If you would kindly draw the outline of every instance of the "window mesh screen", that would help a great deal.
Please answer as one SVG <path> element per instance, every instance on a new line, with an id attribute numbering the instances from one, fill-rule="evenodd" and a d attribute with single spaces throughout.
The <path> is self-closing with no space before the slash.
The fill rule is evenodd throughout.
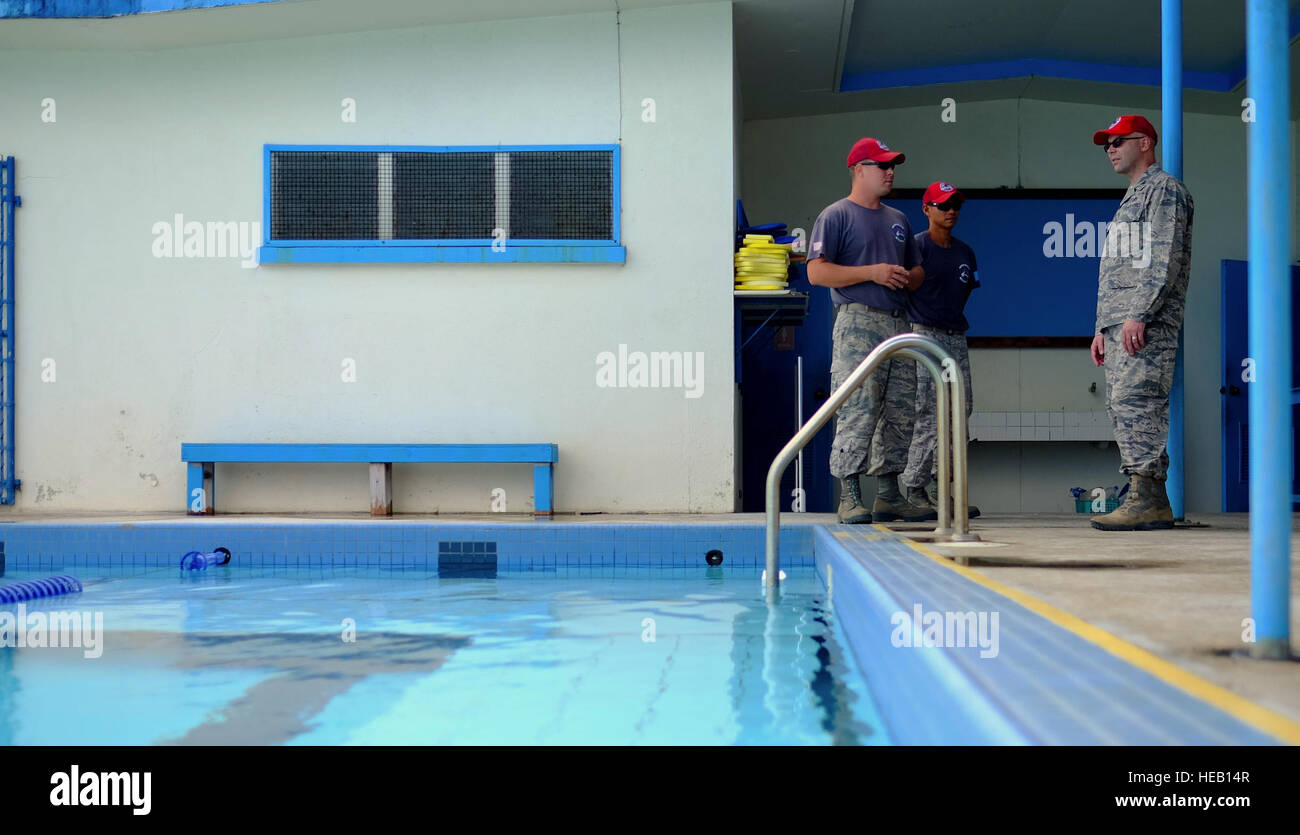
<path id="1" fill-rule="evenodd" d="M 369 152 L 273 152 L 271 159 L 272 240 L 374 239 L 378 237 L 378 198 L 377 153 Z"/>
<path id="2" fill-rule="evenodd" d="M 496 225 L 495 219 L 494 153 L 406 153 L 393 153 L 393 237 L 399 239 L 423 239 L 490 238 Z"/>
<path id="3" fill-rule="evenodd" d="M 509 174 L 510 190 L 510 236 L 525 239 L 608 239 L 612 237 L 612 220 L 611 153 L 597 151 L 559 151 L 511 154 Z"/>
<path id="4" fill-rule="evenodd" d="M 409 240 L 494 239 L 501 228 L 508 239 L 575 240 L 614 240 L 613 150 L 500 151 L 271 151 L 271 240 Z"/>

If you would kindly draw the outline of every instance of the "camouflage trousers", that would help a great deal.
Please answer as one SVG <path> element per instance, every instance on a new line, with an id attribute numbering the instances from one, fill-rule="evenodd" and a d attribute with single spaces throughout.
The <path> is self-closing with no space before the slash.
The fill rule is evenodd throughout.
<path id="1" fill-rule="evenodd" d="M 895 357 L 885 362 L 852 394 L 838 412 L 830 458 L 830 472 L 836 478 L 862 473 L 873 476 L 902 471 L 906 466 L 911 437 L 916 381 L 914 360 Z M 833 329 L 831 378 L 832 392 L 843 383 L 871 350 L 888 338 L 910 330 L 905 313 L 896 316 L 858 304 L 838 306 Z"/>
<path id="2" fill-rule="evenodd" d="M 1105 373 L 1107 389 L 1107 409 L 1121 455 L 1121 472 L 1165 480 L 1169 462 L 1166 448 L 1169 426 L 1169 401 L 1176 355 L 1178 327 L 1163 323 L 1150 323 L 1145 330 L 1145 346 L 1131 357 L 1121 344 L 1122 323 L 1103 329 L 1105 352 Z"/>
<path id="3" fill-rule="evenodd" d="M 938 428 L 937 417 L 937 393 L 932 375 L 918 364 L 916 368 L 916 383 L 915 419 L 906 469 L 899 480 L 906 486 L 921 487 L 937 474 Z M 955 359 L 961 372 L 965 388 L 967 417 L 971 416 L 973 401 L 969 355 L 965 334 L 954 334 L 913 323 L 912 331 L 937 341 Z"/>

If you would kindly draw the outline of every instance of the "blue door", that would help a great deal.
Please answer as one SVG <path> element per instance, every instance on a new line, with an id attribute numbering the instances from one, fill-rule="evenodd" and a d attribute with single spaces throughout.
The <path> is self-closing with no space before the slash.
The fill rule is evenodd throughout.
<path id="1" fill-rule="evenodd" d="M 1222 404 L 1222 508 L 1224 512 L 1245 512 L 1249 510 L 1249 402 L 1243 364 L 1248 355 L 1247 261 L 1223 260 L 1221 266 L 1221 310 L 1222 368 L 1220 393 Z M 1300 408 L 1297 404 L 1300 399 L 1300 293 L 1295 289 L 1300 276 L 1300 267 L 1292 267 L 1292 448 L 1290 452 L 1292 463 L 1292 503 L 1300 502 L 1300 485 L 1296 481 L 1296 448 L 1294 433 Z M 1293 504 L 1293 509 L 1300 509 L 1300 504 Z"/>
<path id="2" fill-rule="evenodd" d="M 835 312 L 827 288 L 809 285 L 804 264 L 795 263 L 790 272 L 790 289 L 810 295 L 803 324 L 787 328 L 788 342 L 779 342 L 780 335 L 771 327 L 746 326 L 737 319 L 739 353 L 737 359 L 742 398 L 742 488 L 741 509 L 745 512 L 764 512 L 766 476 L 772 462 L 801 426 L 830 396 L 831 332 Z M 806 512 L 830 512 L 835 510 L 834 482 L 828 470 L 834 421 L 827 424 L 804 449 L 802 478 Z M 780 490 L 782 512 L 790 512 L 797 464 L 793 462 L 784 475 Z M 801 356 L 803 366 L 802 415 L 797 418 L 796 377 L 796 358 Z"/>

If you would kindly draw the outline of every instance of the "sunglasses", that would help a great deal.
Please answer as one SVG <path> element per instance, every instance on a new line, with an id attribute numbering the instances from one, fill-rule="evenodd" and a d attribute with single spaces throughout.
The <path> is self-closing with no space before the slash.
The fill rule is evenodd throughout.
<path id="1" fill-rule="evenodd" d="M 883 162 L 864 161 L 857 164 L 864 166 L 878 167 L 884 171 L 888 171 L 894 168 L 897 163 L 893 161 Z"/>
<path id="2" fill-rule="evenodd" d="M 942 212 L 953 211 L 959 211 L 962 207 L 962 201 L 955 199 L 950 199 L 940 203 L 931 203 L 927 204 Z"/>
<path id="3" fill-rule="evenodd" d="M 1102 143 L 1102 150 L 1105 151 L 1111 148 L 1119 148 L 1127 141 L 1145 138 L 1145 135 L 1140 135 L 1138 136 L 1121 137 L 1110 141 Z"/>

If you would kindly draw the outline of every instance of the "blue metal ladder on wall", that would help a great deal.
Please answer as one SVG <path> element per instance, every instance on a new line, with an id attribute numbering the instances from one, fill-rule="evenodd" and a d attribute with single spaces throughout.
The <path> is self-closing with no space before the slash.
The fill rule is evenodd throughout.
<path id="1" fill-rule="evenodd" d="M 15 477 L 14 454 L 14 405 L 15 401 L 14 382 L 14 296 L 15 242 L 14 225 L 15 209 L 21 205 L 21 198 L 16 194 L 15 161 L 13 157 L 0 158 L 0 504 L 11 505 L 15 503 L 15 493 L 21 484 Z"/>

